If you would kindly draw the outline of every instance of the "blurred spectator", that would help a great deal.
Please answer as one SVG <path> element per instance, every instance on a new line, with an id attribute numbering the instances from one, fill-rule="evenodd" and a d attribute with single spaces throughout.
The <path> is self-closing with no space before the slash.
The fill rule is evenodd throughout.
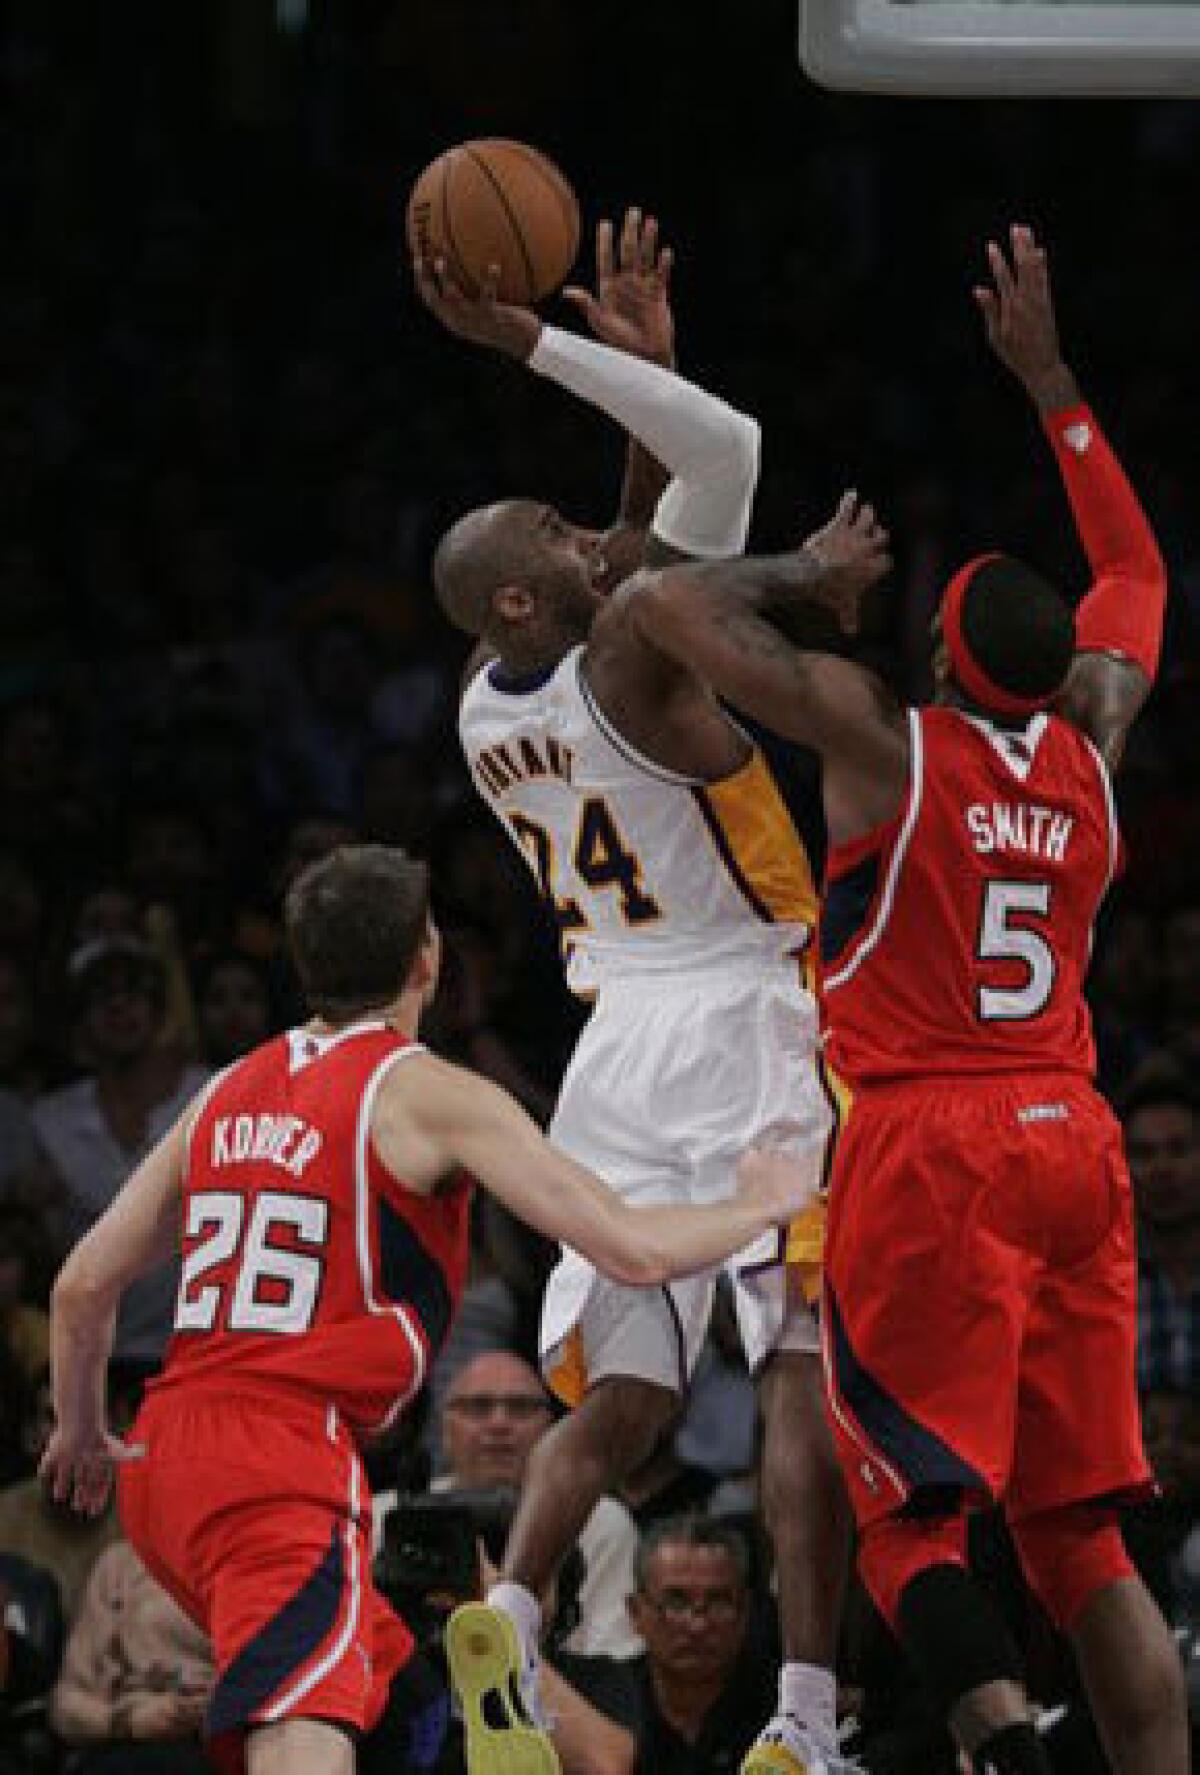
<path id="1" fill-rule="evenodd" d="M 1174 1625 L 1200 1627 L 1200 1397 L 1196 1393 L 1162 1388 L 1147 1393 L 1141 1402 L 1146 1452 L 1164 1494 L 1159 1502 L 1128 1512 L 1124 1531 L 1132 1557 L 1167 1618 Z"/>
<path id="2" fill-rule="evenodd" d="M 214 1670 L 206 1638 L 151 1576 L 123 1538 L 107 1548 L 93 1567 L 69 1637 L 49 1713 L 55 1730 L 78 1750 L 73 1766 L 78 1775 L 202 1775 L 212 1767 L 197 1738 L 213 1685 Z"/>
<path id="3" fill-rule="evenodd" d="M 1200 1394 L 1200 1109 L 1190 1087 L 1167 1076 L 1144 1083 L 1124 1102 L 1123 1123 L 1139 1227 L 1138 1380 L 1141 1391 L 1178 1390 Z"/>
<path id="4" fill-rule="evenodd" d="M 519 1488 L 531 1451 L 554 1421 L 555 1409 L 536 1371 L 520 1357 L 502 1350 L 478 1355 L 455 1375 L 445 1400 L 441 1442 L 448 1468 L 434 1488 Z M 613 1498 L 602 1498 L 584 1524 L 577 1544 L 584 1566 L 577 1598 L 579 1621 L 560 1643 L 569 1652 L 623 1658 L 635 1655 L 641 1648 L 625 1607 L 632 1588 L 637 1535 L 628 1511 Z"/>
<path id="5" fill-rule="evenodd" d="M 644 1656 L 631 1667 L 637 1693 L 637 1775 L 726 1775 L 739 1767 L 740 1761 L 775 1706 L 775 1665 L 748 1637 L 750 1610 L 747 1545 L 737 1530 L 703 1517 L 682 1517 L 659 1522 L 641 1538 L 636 1565 L 636 1587 L 629 1600 L 629 1615 L 645 1646 Z"/>
<path id="6" fill-rule="evenodd" d="M 57 1752 L 45 1724 L 45 1703 L 61 1661 L 64 1630 L 61 1600 L 55 1578 L 48 1570 L 15 1554 L 0 1552 L 0 1775 L 48 1775 L 59 1766 Z"/>
<path id="7" fill-rule="evenodd" d="M 1102 1089 L 1110 1096 L 1118 1095 L 1159 1040 L 1162 966 L 1158 923 L 1145 911 L 1133 906 L 1119 904 L 1106 916 L 1089 983 L 1098 1058 L 1098 1077 Z"/>
<path id="8" fill-rule="evenodd" d="M 64 1617 L 68 1623 L 73 1619 L 91 1569 L 100 1554 L 120 1534 L 115 1505 L 111 1499 L 101 1517 L 89 1519 L 50 1499 L 35 1476 L 16 1481 L 0 1490 L 0 1553 L 14 1553 L 51 1572 L 60 1592 Z M 50 1383 L 47 1374 L 28 1398 L 19 1441 L 28 1473 L 32 1472 L 41 1453 L 52 1422 Z M 110 1419 L 118 1435 L 133 1421 L 132 1399 L 113 1381 L 110 1387 Z"/>
<path id="9" fill-rule="evenodd" d="M 166 1009 L 167 976 L 155 948 L 138 938 L 99 938 L 77 950 L 69 965 L 68 984 L 74 1003 L 80 1057 L 89 1070 L 79 1081 L 36 1100 L 33 1113 L 38 1137 L 66 1193 L 65 1243 L 73 1243 L 105 1209 L 134 1166 L 166 1132 L 207 1077 L 207 1069 L 185 1063 L 158 1043 Z M 118 1318 L 115 1354 L 153 1364 L 160 1357 L 173 1317 L 178 1270 L 177 1261 L 151 1272 L 127 1290 Z"/>
<path id="10" fill-rule="evenodd" d="M 43 1045 L 37 1022 L 29 959 L 21 960 L 16 949 L 0 948 L 0 1087 L 23 1098 L 30 1097 L 50 1083 L 53 1075 L 53 1064 Z M 0 1155 L 0 1177 L 11 1163 Z"/>
<path id="11" fill-rule="evenodd" d="M 26 1386 L 31 1386 L 49 1365 L 49 1319 L 47 1313 L 33 1303 L 34 1271 L 34 1239 L 27 1211 L 13 1203 L 0 1201 L 0 1345 Z"/>
<path id="12" fill-rule="evenodd" d="M 201 1056 L 206 1066 L 225 1067 L 267 1039 L 274 1027 L 271 987 L 268 972 L 260 961 L 236 952 L 221 952 L 209 959 L 200 970 L 196 991 Z"/>

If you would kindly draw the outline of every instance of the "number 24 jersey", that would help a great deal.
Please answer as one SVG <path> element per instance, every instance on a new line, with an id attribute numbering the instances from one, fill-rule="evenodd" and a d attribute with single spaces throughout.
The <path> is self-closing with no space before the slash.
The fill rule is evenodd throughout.
<path id="1" fill-rule="evenodd" d="M 830 851 L 820 930 L 820 986 L 826 1050 L 833 1068 L 853 1086 L 920 1076 L 1065 1071 L 1092 1077 L 1096 1057 L 1083 991 L 1096 914 L 1118 865 L 1119 842 L 1108 769 L 1089 740 L 1065 720 L 1039 712 L 1022 728 L 1003 728 L 953 708 L 910 709 L 910 774 L 906 801 L 890 826 Z"/>

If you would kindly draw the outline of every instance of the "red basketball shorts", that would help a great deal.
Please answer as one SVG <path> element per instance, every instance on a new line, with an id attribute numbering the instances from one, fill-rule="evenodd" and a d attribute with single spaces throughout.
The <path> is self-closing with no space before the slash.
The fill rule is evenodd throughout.
<path id="1" fill-rule="evenodd" d="M 370 1495 L 353 1441 L 332 1410 L 277 1395 L 180 1391 L 150 1395 L 129 1438 L 147 1452 L 120 1469 L 119 1508 L 127 1535 L 149 1570 L 209 1635 L 218 1673 L 204 1728 L 223 1770 L 242 1769 L 242 1737 L 248 1726 L 294 1717 L 325 1718 L 357 1731 L 370 1730 L 383 1710 L 392 1678 L 413 1653 L 412 1635 L 372 1586 L 370 1554 Z"/>
<path id="2" fill-rule="evenodd" d="M 890 1086 L 857 1094 L 833 1166 L 822 1329 L 829 1408 L 841 1462 L 860 1525 L 908 1508 L 956 1508 L 961 1500 L 1003 1500 L 1013 1520 L 1050 1507 L 1093 1499 L 1146 1494 L 1154 1488 L 1143 1450 L 1135 1385 L 1136 1271 L 1131 1195 L 1118 1124 L 1091 1087 L 1067 1077 L 1017 1077 Z"/>

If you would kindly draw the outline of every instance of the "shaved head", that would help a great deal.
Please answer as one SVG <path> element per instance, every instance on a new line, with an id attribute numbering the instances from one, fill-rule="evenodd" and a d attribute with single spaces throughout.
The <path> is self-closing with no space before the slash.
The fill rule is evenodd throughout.
<path id="1" fill-rule="evenodd" d="M 533 501 L 512 499 L 469 511 L 446 532 L 437 546 L 433 563 L 434 586 L 442 611 L 456 627 L 477 638 L 485 633 L 491 623 L 493 594 L 505 583 L 522 582 L 529 570 L 528 539 L 540 507 Z"/>
<path id="2" fill-rule="evenodd" d="M 473 510 L 457 521 L 441 539 L 434 556 L 433 579 L 443 613 L 458 628 L 489 645 L 511 669 L 522 671 L 553 664 L 588 636 L 601 597 L 598 589 L 604 566 L 597 533 L 570 524 L 551 505 L 533 500 L 516 498 Z"/>

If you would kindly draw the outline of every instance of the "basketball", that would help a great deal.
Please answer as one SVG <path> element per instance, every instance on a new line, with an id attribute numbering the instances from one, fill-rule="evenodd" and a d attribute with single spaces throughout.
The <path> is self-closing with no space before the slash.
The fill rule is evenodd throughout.
<path id="1" fill-rule="evenodd" d="M 465 142 L 442 153 L 424 169 L 412 188 L 407 209 L 408 242 L 413 253 L 428 260 L 443 256 L 452 276 L 469 295 L 478 291 L 491 264 L 501 267 L 497 294 L 502 301 L 523 304 L 539 301 L 562 285 L 575 259 L 580 239 L 580 209 L 570 184 L 556 166 L 535 148 L 506 139 L 482 139 Z"/>

